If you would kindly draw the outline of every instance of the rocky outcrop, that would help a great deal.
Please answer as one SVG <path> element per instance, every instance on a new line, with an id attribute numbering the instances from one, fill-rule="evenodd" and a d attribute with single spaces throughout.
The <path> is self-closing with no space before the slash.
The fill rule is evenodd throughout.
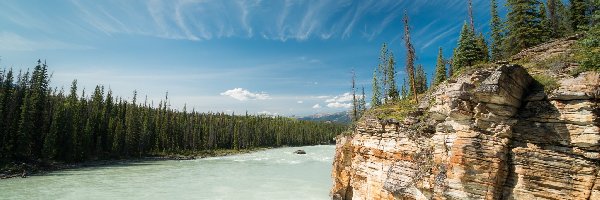
<path id="1" fill-rule="evenodd" d="M 547 91 L 532 78 L 527 69 L 517 65 L 503 65 L 488 69 L 479 69 L 468 72 L 453 80 L 439 86 L 429 95 L 422 112 L 416 112 L 395 124 L 373 116 L 367 116 L 358 122 L 353 135 L 338 137 L 333 170 L 334 185 L 331 192 L 334 199 L 600 199 L 600 74 L 596 72 L 587 72 L 574 76 L 556 76 L 559 87 L 552 91 Z"/>

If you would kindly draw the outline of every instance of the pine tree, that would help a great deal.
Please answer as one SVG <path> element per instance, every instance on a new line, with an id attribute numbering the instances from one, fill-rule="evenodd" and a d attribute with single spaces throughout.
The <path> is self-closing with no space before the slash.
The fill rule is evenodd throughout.
<path id="1" fill-rule="evenodd" d="M 418 94 L 421 94 L 427 91 L 428 87 L 427 86 L 427 80 L 426 73 L 425 73 L 423 65 L 418 65 L 416 72 L 416 86 Z"/>
<path id="2" fill-rule="evenodd" d="M 379 76 L 379 83 L 381 83 L 381 92 L 383 92 L 382 96 L 384 99 L 387 98 L 388 94 L 387 95 L 389 85 L 387 80 L 388 74 L 388 63 L 389 54 L 386 43 L 383 43 L 380 52 L 378 68 Z"/>
<path id="3" fill-rule="evenodd" d="M 562 35 L 559 29 L 559 14 L 558 9 L 559 5 L 557 4 L 562 4 L 562 1 L 558 0 L 547 0 L 548 16 L 548 27 L 550 31 L 550 37 L 555 38 L 562 36 Z"/>
<path id="4" fill-rule="evenodd" d="M 359 118 L 363 116 L 367 109 L 366 102 L 365 98 L 366 98 L 364 90 L 364 87 L 361 87 L 361 97 L 360 95 L 358 106 Z"/>
<path id="5" fill-rule="evenodd" d="M 579 31 L 585 29 L 586 26 L 587 28 L 588 22 L 587 12 L 588 6 L 586 0 L 570 0 L 570 9 L 571 28 L 575 31 Z"/>
<path id="6" fill-rule="evenodd" d="M 445 62 L 443 56 L 443 51 L 441 46 L 439 49 L 436 66 L 435 74 L 433 82 L 433 86 L 436 86 L 442 82 L 446 80 L 446 67 Z"/>
<path id="7" fill-rule="evenodd" d="M 542 34 L 540 13 L 538 9 L 539 7 L 539 0 L 508 0 L 507 3 L 509 10 L 507 17 L 507 27 L 508 31 L 503 45 L 505 50 L 510 55 L 518 53 L 521 50 L 538 44 L 542 41 L 540 35 Z"/>
<path id="8" fill-rule="evenodd" d="M 414 100 L 418 105 L 418 95 L 416 85 L 415 74 L 414 63 L 416 59 L 415 50 L 411 42 L 410 37 L 410 29 L 409 20 L 407 12 L 407 10 L 405 10 L 404 15 L 404 26 L 405 34 L 404 36 L 405 44 L 407 51 L 406 72 L 409 78 L 410 84 L 410 88 L 414 96 Z"/>
<path id="9" fill-rule="evenodd" d="M 541 35 L 538 37 L 541 37 L 541 41 L 547 41 L 550 39 L 551 35 L 551 22 L 547 14 L 546 7 L 544 4 L 545 3 L 540 3 L 539 7 L 540 17 L 541 22 L 540 20 L 541 27 L 540 25 L 541 32 L 540 30 Z"/>
<path id="10" fill-rule="evenodd" d="M 596 0 L 595 3 L 597 7 L 591 17 L 594 22 L 585 35 L 585 37 L 578 41 L 578 47 L 575 56 L 580 64 L 580 69 L 585 71 L 592 70 L 600 72 L 600 22 L 600 5 L 600 1 Z"/>
<path id="11" fill-rule="evenodd" d="M 491 60 L 496 61 L 496 60 L 500 60 L 502 57 L 502 47 L 501 49 L 502 44 L 503 34 L 502 36 L 503 25 L 501 20 L 498 14 L 497 8 L 497 4 L 496 0 L 491 0 L 491 15 L 492 17 L 490 26 L 491 28 L 491 40 L 492 38 L 491 47 Z"/>
<path id="12" fill-rule="evenodd" d="M 352 78 L 351 82 L 352 90 L 352 116 L 351 116 L 353 121 L 357 121 L 358 119 L 358 103 L 356 93 L 355 77 L 355 73 L 353 69 L 352 71 Z"/>
<path id="13" fill-rule="evenodd" d="M 479 56 L 478 61 L 484 62 L 488 62 L 490 58 L 489 57 L 489 49 L 483 33 L 480 33 L 475 42 L 476 42 L 477 48 L 480 52 L 479 51 Z"/>
<path id="14" fill-rule="evenodd" d="M 396 63 L 393 54 L 390 54 L 389 58 L 388 59 L 386 85 L 388 86 L 387 91 L 388 97 L 387 95 L 386 99 L 393 100 L 391 101 L 398 99 L 399 92 L 398 91 L 395 78 L 396 71 L 395 69 L 395 65 Z"/>
<path id="15" fill-rule="evenodd" d="M 462 29 L 459 39 L 457 48 L 456 48 L 452 59 L 454 64 L 452 64 L 453 70 L 458 70 L 463 67 L 468 66 L 472 66 L 478 62 L 483 60 L 482 51 L 477 43 L 477 41 L 473 33 L 465 22 Z"/>
<path id="16" fill-rule="evenodd" d="M 371 105 L 373 107 L 377 107 L 381 105 L 381 95 L 380 88 L 378 82 L 379 82 L 377 76 L 377 70 L 376 68 L 373 74 L 372 86 L 372 90 Z"/>

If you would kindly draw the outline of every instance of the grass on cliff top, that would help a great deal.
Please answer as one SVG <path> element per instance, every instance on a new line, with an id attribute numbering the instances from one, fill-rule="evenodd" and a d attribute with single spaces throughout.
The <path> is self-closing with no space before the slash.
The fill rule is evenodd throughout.
<path id="1" fill-rule="evenodd" d="M 483 63 L 479 63 L 471 66 L 467 66 L 459 68 L 455 71 L 453 73 L 451 79 L 455 79 L 460 76 L 464 74 L 470 74 L 474 72 L 479 69 L 487 69 L 496 67 L 497 65 L 493 63 L 487 62 Z"/>
<path id="2" fill-rule="evenodd" d="M 547 94 L 551 92 L 556 89 L 558 89 L 560 85 L 557 81 L 556 78 L 543 74 L 535 74 L 537 75 L 533 75 L 533 77 L 540 87 L 543 87 L 543 89 Z"/>
<path id="3" fill-rule="evenodd" d="M 417 109 L 417 105 L 412 96 L 410 96 L 403 99 L 385 103 L 386 104 L 370 109 L 367 113 L 367 115 L 375 116 L 379 119 L 395 119 L 401 121 L 410 113 Z"/>

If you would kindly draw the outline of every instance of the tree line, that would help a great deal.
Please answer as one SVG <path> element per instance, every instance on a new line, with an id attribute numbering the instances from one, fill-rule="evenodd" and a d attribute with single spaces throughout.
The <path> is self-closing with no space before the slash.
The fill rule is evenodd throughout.
<path id="1" fill-rule="evenodd" d="M 474 22 L 472 0 L 466 2 L 468 9 L 467 19 L 462 26 L 457 45 L 453 50 L 453 55 L 449 58 L 444 58 L 442 46 L 439 49 L 434 74 L 429 81 L 422 65 L 418 64 L 415 69 L 416 57 L 415 50 L 411 40 L 409 18 L 406 9 L 403 16 L 404 32 L 403 38 L 406 51 L 405 70 L 408 80 L 403 80 L 400 91 L 398 90 L 396 76 L 396 60 L 392 52 L 388 51 L 388 45 L 384 42 L 380 51 L 379 61 L 373 72 L 372 86 L 371 107 L 377 107 L 387 103 L 409 98 L 418 103 L 418 95 L 443 82 L 465 67 L 505 59 L 527 48 L 555 39 L 578 33 L 586 33 L 584 38 L 580 42 L 576 56 L 583 70 L 600 70 L 600 0 L 570 0 L 568 5 L 559 0 L 507 0 L 505 5 L 508 10 L 507 16 L 503 19 L 498 15 L 498 4 L 496 0 L 490 0 L 490 28 L 489 41 L 483 33 L 478 31 Z M 363 94 L 358 98 L 354 98 L 352 110 L 354 122 L 366 111 L 364 100 L 364 87 Z M 353 73 L 352 84 L 352 90 L 355 97 L 357 89 L 354 84 L 355 75 Z"/>
<path id="2" fill-rule="evenodd" d="M 73 162 L 102 159 L 140 157 L 148 155 L 184 153 L 225 149 L 235 150 L 262 147 L 270 147 L 312 145 L 332 142 L 334 137 L 346 129 L 346 125 L 331 123 L 304 121 L 278 116 L 254 115 L 240 115 L 220 113 L 201 113 L 194 110 L 188 112 L 185 106 L 181 111 L 171 108 L 167 96 L 155 106 L 146 100 L 140 101 L 135 90 L 131 101 L 113 95 L 111 90 L 106 91 L 103 86 L 96 86 L 89 97 L 85 90 L 79 95 L 77 81 L 73 81 L 69 92 L 49 86 L 50 79 L 47 64 L 39 61 L 32 72 L 22 71 L 15 75 L 12 69 L 0 71 L 0 163 L 17 160 L 22 161 L 37 159 Z"/>

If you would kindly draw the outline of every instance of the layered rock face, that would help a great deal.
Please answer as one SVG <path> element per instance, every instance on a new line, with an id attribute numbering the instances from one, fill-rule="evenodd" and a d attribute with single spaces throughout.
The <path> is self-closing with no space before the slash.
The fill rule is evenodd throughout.
<path id="1" fill-rule="evenodd" d="M 559 87 L 552 91 L 546 91 L 532 78 L 527 70 L 517 65 L 503 65 L 494 68 L 475 70 L 439 86 L 426 98 L 420 106 L 424 112 L 416 112 L 398 123 L 391 123 L 373 116 L 366 116 L 357 125 L 353 135 L 338 138 L 333 169 L 334 186 L 331 192 L 334 199 L 600 199 L 600 74 L 596 72 L 587 72 L 574 76 L 555 76 Z"/>

